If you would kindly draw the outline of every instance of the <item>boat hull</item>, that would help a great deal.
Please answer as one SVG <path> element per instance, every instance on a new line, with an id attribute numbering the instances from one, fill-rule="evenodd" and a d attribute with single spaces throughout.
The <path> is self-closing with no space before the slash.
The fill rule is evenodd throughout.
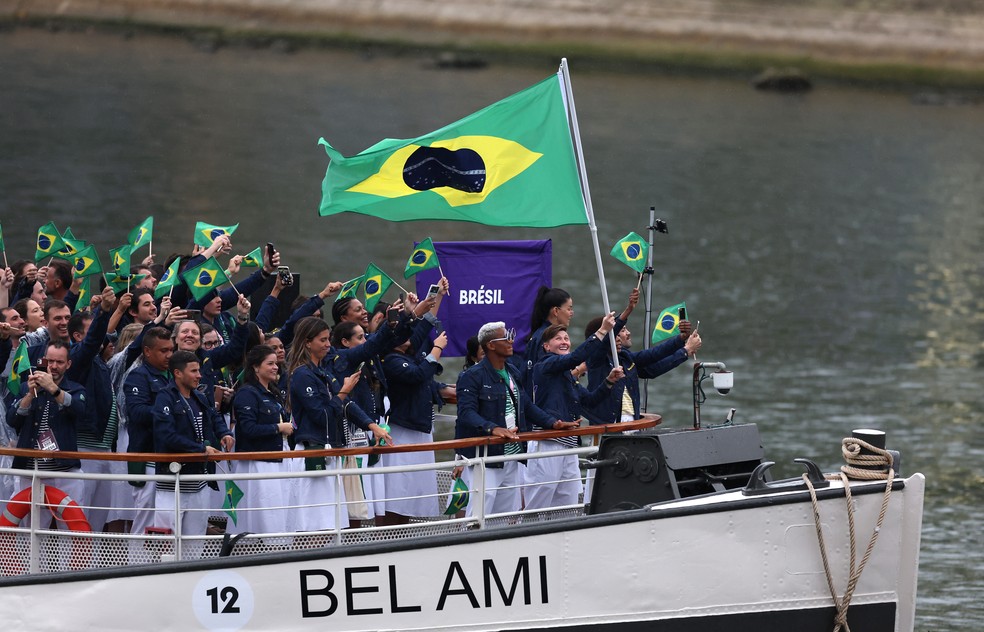
<path id="1" fill-rule="evenodd" d="M 576 630 L 747 630 L 782 629 L 800 632 L 831 630 L 835 613 L 820 556 L 809 495 L 799 490 L 746 498 L 737 492 L 688 499 L 630 511 L 471 531 L 459 534 L 276 554 L 0 579 L 0 617 L 17 630 L 101 629 L 216 630 L 515 630 L 557 628 Z M 895 481 L 889 509 L 873 553 L 854 593 L 848 619 L 855 629 L 905 631 L 912 630 L 924 479 L 916 475 Z M 836 588 L 840 597 L 848 582 L 849 543 L 844 491 L 836 485 L 820 492 L 819 508 Z M 853 485 L 859 560 L 877 520 L 885 483 Z"/>

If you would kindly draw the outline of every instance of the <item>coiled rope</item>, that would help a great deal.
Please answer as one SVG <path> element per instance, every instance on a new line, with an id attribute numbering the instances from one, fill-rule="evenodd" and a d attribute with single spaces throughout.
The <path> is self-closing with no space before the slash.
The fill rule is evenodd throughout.
<path id="1" fill-rule="evenodd" d="M 827 476 L 832 480 L 840 479 L 843 483 L 847 508 L 850 542 L 849 580 L 843 598 L 838 598 L 829 563 L 821 524 L 821 520 L 816 492 L 807 474 L 803 478 L 811 494 L 816 531 L 828 587 L 836 609 L 835 624 L 832 632 L 851 632 L 847 620 L 847 613 L 853 593 L 875 545 L 886 514 L 895 474 L 892 466 L 893 462 L 891 454 L 862 440 L 849 437 L 842 440 L 842 453 L 847 464 L 842 466 L 840 474 Z M 856 536 L 850 479 L 873 480 L 887 480 L 880 513 L 864 554 L 859 565 L 856 559 Z M 879 465 L 879 469 L 866 469 Z"/>

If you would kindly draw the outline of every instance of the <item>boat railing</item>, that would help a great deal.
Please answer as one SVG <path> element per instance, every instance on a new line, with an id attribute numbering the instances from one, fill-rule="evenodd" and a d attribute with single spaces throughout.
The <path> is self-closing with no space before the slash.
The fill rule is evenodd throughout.
<path id="1" fill-rule="evenodd" d="M 547 440 L 572 435 L 595 437 L 605 433 L 635 431 L 659 424 L 659 417 L 618 424 L 591 426 L 570 431 L 542 431 L 521 433 L 518 442 L 498 437 L 451 440 L 423 444 L 276 452 L 235 452 L 216 455 L 48 451 L 0 448 L 0 456 L 168 463 L 211 462 L 218 464 L 216 474 L 182 474 L 177 466 L 170 474 L 99 474 L 1 468 L 0 475 L 30 480 L 31 495 L 0 503 L 0 575 L 4 576 L 165 562 L 173 560 L 349 545 L 427 535 L 449 534 L 525 522 L 543 521 L 583 513 L 583 504 L 498 514 L 489 513 L 485 506 L 486 468 L 506 462 L 573 455 L 586 456 L 598 451 L 595 446 L 545 452 L 497 456 L 487 456 L 490 445 Z M 334 527 L 326 530 L 244 534 L 235 527 L 236 517 L 252 511 L 292 511 L 319 504 L 288 504 L 258 508 L 221 506 L 221 496 L 214 492 L 216 502 L 199 511 L 207 512 L 214 534 L 186 534 L 181 532 L 182 493 L 175 493 L 173 531 L 157 530 L 140 534 L 78 530 L 64 511 L 67 500 L 46 498 L 45 480 L 53 478 L 130 482 L 173 481 L 177 490 L 182 482 L 205 481 L 228 491 L 231 482 L 267 479 L 332 478 L 337 498 L 342 498 L 345 477 L 373 476 L 434 470 L 437 481 L 437 497 L 441 515 L 414 518 L 407 524 L 375 526 L 371 516 L 356 527 L 342 528 L 351 506 L 371 502 L 360 498 L 328 505 L 335 514 Z M 281 458 L 368 456 L 374 454 L 429 451 L 438 452 L 476 447 L 476 456 L 414 465 L 388 466 L 376 465 L 368 469 L 341 467 L 316 471 L 285 471 L 262 473 L 236 472 L 229 462 Z M 456 474 L 471 467 L 470 511 L 447 510 Z M 82 512 L 120 509 L 78 504 Z M 19 515 L 29 519 L 27 526 L 20 526 Z M 50 529 L 50 515 L 61 529 Z M 522 481 L 516 486 L 523 490 L 531 484 Z M 390 498 L 386 500 L 403 500 L 422 497 Z"/>

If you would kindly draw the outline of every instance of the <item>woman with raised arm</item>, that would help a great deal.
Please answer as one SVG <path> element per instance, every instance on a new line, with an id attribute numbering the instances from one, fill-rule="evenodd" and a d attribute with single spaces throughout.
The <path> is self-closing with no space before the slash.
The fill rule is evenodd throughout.
<path id="1" fill-rule="evenodd" d="M 296 450 L 315 450 L 345 446 L 344 425 L 345 420 L 364 430 L 371 431 L 376 438 L 392 443 L 391 435 L 348 398 L 361 376 L 360 372 L 353 373 L 340 382 L 321 366 L 330 348 L 329 327 L 323 319 L 307 317 L 298 322 L 288 357 L 289 385 L 289 406 L 296 429 Z M 296 510 L 296 530 L 305 531 L 348 527 L 347 510 L 340 511 L 340 521 L 336 524 L 336 505 L 346 499 L 337 497 L 335 479 L 326 477 L 301 479 L 298 486 L 299 497 L 305 504 L 316 505 Z M 340 469 L 340 461 L 335 457 L 313 457 L 304 459 L 306 471 Z"/>
<path id="2" fill-rule="evenodd" d="M 579 384 L 571 373 L 574 368 L 598 354 L 604 354 L 606 347 L 606 337 L 616 324 L 614 311 L 604 318 L 597 332 L 572 352 L 567 326 L 553 324 L 544 331 L 542 341 L 543 358 L 533 368 L 534 403 L 556 419 L 547 426 L 542 426 L 534 422 L 532 430 L 569 430 L 578 428 L 583 406 L 595 405 L 606 397 L 613 385 L 625 375 L 621 367 L 613 368 L 603 384 L 590 391 Z M 567 455 L 554 458 L 530 459 L 527 466 L 526 509 L 536 509 L 577 504 L 582 488 L 577 455 Z M 537 441 L 530 448 L 530 452 L 541 453 L 579 447 L 579 436 L 571 436 Z"/>

